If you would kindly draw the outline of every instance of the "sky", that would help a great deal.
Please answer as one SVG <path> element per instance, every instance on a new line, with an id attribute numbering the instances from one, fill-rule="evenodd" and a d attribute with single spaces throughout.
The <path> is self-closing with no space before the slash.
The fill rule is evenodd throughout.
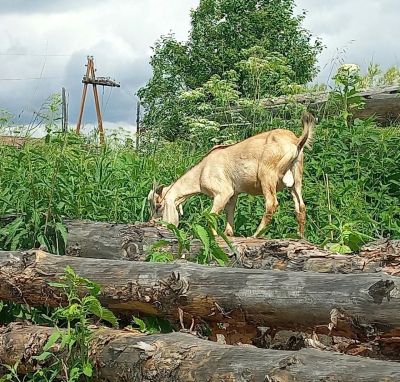
<path id="1" fill-rule="evenodd" d="M 135 92 L 152 76 L 149 60 L 154 42 L 162 35 L 173 32 L 178 40 L 186 41 L 190 26 L 190 10 L 198 5 L 199 0 L 28 0 L 0 0 L 0 108 L 12 112 L 16 124 L 28 124 L 49 96 L 65 87 L 68 93 L 69 105 L 69 119 L 72 125 L 76 122 L 82 93 L 82 77 L 84 73 L 87 54 L 94 56 L 98 76 L 109 76 L 120 82 L 121 88 L 99 88 L 100 100 L 106 130 L 120 126 L 130 131 L 134 129 L 136 108 Z M 400 0 L 296 0 L 296 12 L 308 11 L 303 25 L 316 37 L 321 38 L 325 48 L 317 60 L 321 71 L 315 81 L 327 82 L 335 65 L 341 62 L 358 63 L 364 70 L 372 60 L 385 68 L 400 64 L 400 25 L 398 21 L 400 14 Z M 89 86 L 83 123 L 89 128 L 96 118 L 92 91 Z"/>

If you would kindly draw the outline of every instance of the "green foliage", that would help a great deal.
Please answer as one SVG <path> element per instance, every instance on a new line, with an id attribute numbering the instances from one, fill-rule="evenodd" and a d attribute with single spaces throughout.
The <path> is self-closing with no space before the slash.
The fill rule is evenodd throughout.
<path id="1" fill-rule="evenodd" d="M 152 187 L 153 178 L 166 185 L 171 183 L 196 163 L 213 144 L 212 137 L 219 138 L 227 134 L 226 129 L 215 132 L 203 140 L 168 143 L 157 142 L 145 146 L 141 152 L 135 152 L 123 146 L 99 148 L 87 145 L 74 135 L 52 139 L 46 144 L 37 145 L 29 144 L 20 149 L 0 145 L 0 215 L 18 214 L 18 219 L 0 228 L 0 247 L 4 249 L 33 247 L 44 243 L 50 250 L 61 251 L 66 235 L 61 222 L 63 215 L 69 218 L 128 223 L 148 220 L 147 194 Z M 341 117 L 322 120 L 316 129 L 312 150 L 305 152 L 304 198 L 308 209 L 306 232 L 307 238 L 313 242 L 323 244 L 328 237 L 331 242 L 338 242 L 338 236 L 331 238 L 331 226 L 356 222 L 358 231 L 372 237 L 388 236 L 400 238 L 399 211 L 399 189 L 400 135 L 397 127 L 378 128 L 372 120 L 361 121 L 356 119 L 347 130 Z M 235 234 L 248 236 L 254 233 L 264 210 L 263 198 L 244 195 L 239 197 L 235 218 Z M 267 231 L 267 236 L 272 238 L 293 237 L 296 231 L 296 223 L 292 199 L 288 192 L 284 191 L 278 197 L 280 207 Z M 209 223 L 203 213 L 211 206 L 211 200 L 204 196 L 195 196 L 186 201 L 180 230 L 187 226 L 186 233 L 176 232 L 179 239 L 182 253 L 191 234 L 190 228 L 198 224 L 204 227 Z M 259 131 L 280 127 L 289 128 L 298 134 L 300 130 L 298 118 L 286 122 L 270 116 L 258 128 L 236 129 L 231 135 L 236 141 Z M 328 174 L 331 203 L 329 207 L 325 179 Z M 169 261 L 172 256 L 161 254 L 159 260 Z M 162 245 L 153 252 L 163 252 Z M 47 230 L 45 234 L 47 215 Z"/>
<path id="2" fill-rule="evenodd" d="M 133 316 L 132 319 L 132 325 L 127 328 L 136 328 L 142 333 L 146 334 L 169 333 L 173 331 L 171 324 L 166 320 L 158 317 L 154 317 L 150 316 L 141 318 Z"/>
<path id="3" fill-rule="evenodd" d="M 368 67 L 367 73 L 362 77 L 361 82 L 361 86 L 363 89 L 383 86 L 400 85 L 400 70 L 397 66 L 393 66 L 389 68 L 384 72 L 378 64 L 371 62 Z"/>
<path id="4" fill-rule="evenodd" d="M 98 284 L 77 275 L 71 267 L 67 266 L 59 282 L 49 282 L 50 286 L 63 289 L 63 290 L 68 302 L 68 308 L 61 307 L 55 310 L 53 317 L 61 321 L 65 320 L 70 324 L 77 321 L 82 327 L 87 326 L 87 318 L 89 315 L 93 315 L 109 323 L 113 326 L 117 326 L 118 324 L 114 315 L 107 309 L 102 307 L 98 299 L 98 295 L 100 294 L 100 287 Z M 83 289 L 85 293 L 84 296 L 80 297 Z"/>
<path id="5" fill-rule="evenodd" d="M 29 306 L 25 304 L 17 304 L 0 300 L 0 325 L 5 325 L 16 320 L 29 321 L 35 324 L 42 325 L 50 324 L 53 322 L 51 317 L 54 310 L 48 307 L 44 307 L 34 308 Z"/>
<path id="6" fill-rule="evenodd" d="M 331 232 L 335 232 L 337 238 L 337 242 L 333 243 L 327 243 L 326 248 L 333 252 L 342 253 L 350 253 L 359 250 L 366 240 L 370 240 L 374 238 L 357 231 L 356 226 L 357 225 L 354 221 L 353 223 L 348 223 L 330 226 Z"/>
<path id="7" fill-rule="evenodd" d="M 68 303 L 66 307 L 60 307 L 54 310 L 50 317 L 45 317 L 55 327 L 55 331 L 49 336 L 41 354 L 32 357 L 40 366 L 36 372 L 28 374 L 23 380 L 30 382 L 48 382 L 60 379 L 67 382 L 92 381 L 94 368 L 89 358 L 89 347 L 92 340 L 92 332 L 89 327 L 94 317 L 100 320 L 107 322 L 113 326 L 118 326 L 117 320 L 111 311 L 101 306 L 98 297 L 100 290 L 99 285 L 77 275 L 72 268 L 67 267 L 58 282 L 50 282 L 50 286 L 62 289 Z M 0 382 L 13 381 L 20 381 L 17 371 L 18 364 L 11 366 L 4 365 L 9 372 L 1 378 Z M 25 320 L 33 317 L 24 315 Z M 0 312 L 4 305 L 0 303 Z M 33 323 L 42 323 L 34 319 Z M 31 309 L 23 306 L 22 310 Z M 63 326 L 66 329 L 58 329 Z"/>
<path id="8" fill-rule="evenodd" d="M 192 26 L 188 42 L 184 43 L 176 41 L 173 35 L 163 36 L 155 45 L 151 63 L 153 70 L 153 77 L 138 93 L 146 109 L 144 124 L 149 129 L 156 130 L 159 136 L 171 141 L 182 137 L 187 138 L 193 130 L 193 126 L 219 128 L 221 123 L 221 118 L 209 118 L 209 108 L 197 108 L 199 103 L 221 108 L 217 114 L 228 124 L 233 112 L 226 109 L 239 101 L 257 101 L 262 97 L 283 94 L 297 84 L 303 84 L 310 80 L 315 72 L 316 56 L 321 50 L 321 44 L 318 39 L 311 43 L 311 35 L 301 25 L 305 15 L 293 16 L 294 0 L 276 0 L 270 1 L 250 0 L 201 0 L 199 6 L 192 13 Z M 249 121 L 237 121 L 241 123 L 246 125 Z"/>
<path id="9" fill-rule="evenodd" d="M 192 13 L 192 28 L 188 44 L 192 57 L 192 61 L 196 68 L 188 85 L 195 88 L 208 80 L 211 74 L 217 74 L 221 75 L 226 71 L 234 68 L 237 63 L 243 58 L 243 53 L 248 49 L 258 45 L 270 52 L 278 52 L 286 57 L 295 74 L 292 81 L 304 83 L 310 80 L 314 71 L 315 58 L 321 47 L 320 42 L 312 43 L 310 34 L 301 25 L 305 14 L 295 17 L 293 14 L 295 5 L 293 0 L 267 0 L 201 0 L 199 6 Z"/>
<path id="10" fill-rule="evenodd" d="M 170 262 L 174 260 L 174 255 L 170 252 L 164 249 L 163 247 L 167 246 L 171 243 L 170 242 L 166 240 L 159 240 L 151 246 L 149 250 L 149 254 L 146 259 L 146 261 L 153 262 L 159 262 L 163 263 Z M 179 249 L 183 248 L 180 245 Z"/>
<path id="11" fill-rule="evenodd" d="M 364 104 L 363 99 L 358 94 L 361 89 L 361 84 L 362 78 L 360 74 L 360 69 L 357 65 L 351 64 L 345 64 L 338 69 L 337 73 L 333 78 L 336 85 L 332 93 L 333 98 L 339 101 L 341 114 L 343 118 L 345 126 L 349 127 L 349 120 L 353 114 L 353 111 L 362 108 Z"/>

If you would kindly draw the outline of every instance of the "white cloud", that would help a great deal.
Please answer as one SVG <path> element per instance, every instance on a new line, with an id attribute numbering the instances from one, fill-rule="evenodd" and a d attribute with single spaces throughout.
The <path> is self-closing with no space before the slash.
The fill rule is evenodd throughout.
<path id="1" fill-rule="evenodd" d="M 164 34 L 174 31 L 178 39 L 187 39 L 190 22 L 189 10 L 198 3 L 194 0 L 172 0 L 167 2 L 160 0 L 124 0 L 118 1 L 104 0 L 95 2 L 76 2 L 59 1 L 36 3 L 37 7 L 28 6 L 22 1 L 0 3 L 0 33 L 3 37 L 0 43 L 0 79 L 30 79 L 25 81 L 0 80 L 0 108 L 5 108 L 18 115 L 22 112 L 21 122 L 29 121 L 34 110 L 38 109 L 47 96 L 65 86 L 70 93 L 71 105 L 71 121 L 75 120 L 82 90 L 81 80 L 85 70 L 86 55 L 94 55 L 98 74 L 113 77 L 121 82 L 121 89 L 113 89 L 105 115 L 109 112 L 113 120 L 134 120 L 130 117 L 134 112 L 133 94 L 146 82 L 152 73 L 148 63 L 154 41 Z M 89 90 L 87 107 L 85 114 L 88 121 L 94 121 L 95 115 Z M 104 94 L 108 97 L 109 89 L 105 89 Z M 32 79 L 42 77 L 40 81 Z M 26 55 L 11 55 L 20 53 Z M 116 111 L 121 112 L 118 117 Z M 52 6 L 57 3 L 58 7 Z"/>
<path id="2" fill-rule="evenodd" d="M 385 68 L 395 65 L 400 65 L 400 43 L 398 37 L 400 33 L 400 24 L 397 19 L 400 14 L 400 3 L 396 0 L 354 0 L 350 1 L 344 0 L 327 1 L 315 0 L 296 0 L 298 8 L 308 10 L 304 25 L 315 35 L 321 37 L 326 48 L 319 57 L 319 64 L 322 70 L 317 79 L 321 81 L 326 81 L 332 68 L 332 63 L 336 67 L 339 60 L 359 64 L 364 71 L 372 60 Z"/>
<path id="3" fill-rule="evenodd" d="M 121 82 L 121 89 L 113 89 L 109 98 L 109 88 L 104 91 L 103 106 L 107 105 L 104 114 L 104 120 L 123 121 L 127 124 L 134 123 L 135 106 L 133 95 L 138 88 L 145 83 L 152 73 L 148 61 L 151 52 L 150 48 L 161 35 L 173 31 L 179 40 L 186 40 L 190 26 L 190 9 L 198 5 L 199 0 L 100 0 L 70 1 L 58 0 L 27 1 L 17 0 L 2 0 L 0 6 L 0 79 L 27 78 L 43 77 L 43 80 L 9 81 L 0 80 L 0 108 L 5 108 L 17 115 L 23 111 L 19 122 L 29 121 L 33 113 L 48 96 L 65 86 L 70 93 L 70 120 L 75 122 L 82 89 L 81 78 L 84 73 L 87 54 L 94 55 L 99 74 L 113 77 Z M 298 10 L 305 8 L 308 12 L 304 24 L 314 35 L 321 37 L 327 47 L 318 59 L 322 69 L 318 81 L 326 81 L 332 66 L 331 61 L 338 57 L 345 61 L 359 63 L 363 69 L 372 59 L 384 67 L 400 63 L 399 43 L 400 25 L 397 19 L 400 12 L 400 3 L 396 0 L 361 0 L 345 1 L 297 0 Z M 91 89 L 85 114 L 85 122 L 93 122 L 95 118 Z M 1 55 L 5 54 L 21 53 L 27 55 Z"/>

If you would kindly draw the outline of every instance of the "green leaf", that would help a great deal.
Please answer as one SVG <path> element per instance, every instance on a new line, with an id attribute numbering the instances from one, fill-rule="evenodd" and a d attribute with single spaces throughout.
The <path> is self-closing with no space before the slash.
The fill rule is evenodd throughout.
<path id="1" fill-rule="evenodd" d="M 208 254 L 210 250 L 210 239 L 209 234 L 205 228 L 200 225 L 196 224 L 193 228 L 194 231 L 196 235 L 201 241 L 203 245 L 204 249 L 203 247 L 205 253 Z"/>
<path id="2" fill-rule="evenodd" d="M 68 244 L 67 243 L 68 233 L 66 228 L 65 225 L 59 222 L 57 222 L 56 225 L 56 230 L 60 233 L 63 240 L 64 245 Z"/>
<path id="3" fill-rule="evenodd" d="M 69 378 L 68 382 L 73 382 L 77 381 L 79 377 L 82 373 L 80 369 L 81 368 L 75 367 L 71 369 L 69 374 Z"/>
<path id="4" fill-rule="evenodd" d="M 212 255 L 216 260 L 219 264 L 219 265 L 223 266 L 227 264 L 230 260 L 228 255 L 215 243 L 212 247 Z"/>
<path id="5" fill-rule="evenodd" d="M 160 240 L 156 242 L 152 245 L 151 249 L 153 250 L 153 251 L 163 247 L 166 246 L 170 245 L 170 242 L 166 240 Z"/>
<path id="6" fill-rule="evenodd" d="M 83 374 L 87 376 L 87 377 L 91 377 L 93 373 L 93 369 L 91 364 L 90 363 L 86 363 L 83 368 Z"/>
<path id="7" fill-rule="evenodd" d="M 71 339 L 71 335 L 69 334 L 63 333 L 61 337 L 60 349 L 62 350 L 68 343 L 69 345 L 69 343 Z"/>
<path id="8" fill-rule="evenodd" d="M 329 247 L 329 249 L 333 252 L 334 252 L 342 254 L 351 253 L 352 251 L 350 247 L 346 245 L 338 243 L 336 243 Z"/>
<path id="9" fill-rule="evenodd" d="M 139 327 L 140 332 L 145 333 L 146 333 L 146 325 L 144 321 L 139 318 L 133 316 L 132 319 L 135 324 Z"/>
<path id="10" fill-rule="evenodd" d="M 50 349 L 56 342 L 59 338 L 60 338 L 61 334 L 58 330 L 57 332 L 52 333 L 49 337 L 46 343 L 43 348 L 44 351 L 46 351 Z"/>
<path id="11" fill-rule="evenodd" d="M 32 358 L 38 361 L 43 361 L 45 360 L 53 354 L 50 352 L 45 351 L 45 352 L 42 353 L 38 356 L 33 356 Z"/>
<path id="12" fill-rule="evenodd" d="M 110 323 L 115 327 L 119 326 L 118 325 L 118 321 L 114 314 L 109 310 L 101 306 L 101 303 L 94 297 L 90 296 L 85 298 L 83 303 L 88 306 L 87 307 L 88 311 L 101 319 Z"/>

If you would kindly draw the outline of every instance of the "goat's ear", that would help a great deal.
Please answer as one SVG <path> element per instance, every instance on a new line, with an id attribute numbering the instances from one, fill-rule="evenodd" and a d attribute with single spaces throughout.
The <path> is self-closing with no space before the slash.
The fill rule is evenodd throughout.
<path id="1" fill-rule="evenodd" d="M 156 186 L 154 191 L 155 193 L 156 194 L 161 196 L 162 194 L 163 188 L 164 190 L 165 185 L 160 185 Z"/>

